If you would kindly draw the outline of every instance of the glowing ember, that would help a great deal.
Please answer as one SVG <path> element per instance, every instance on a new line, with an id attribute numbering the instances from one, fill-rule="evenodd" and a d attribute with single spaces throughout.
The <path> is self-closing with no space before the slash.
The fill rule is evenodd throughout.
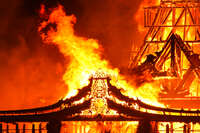
<path id="1" fill-rule="evenodd" d="M 91 112 L 95 112 L 97 114 L 106 114 L 107 110 L 108 111 L 107 107 L 107 103 L 106 98 L 108 95 L 108 86 L 106 82 L 105 76 L 106 74 L 98 72 L 96 73 L 95 73 L 93 77 L 94 77 L 93 82 L 94 82 L 92 86 L 91 93 L 92 100 L 91 107 Z"/>

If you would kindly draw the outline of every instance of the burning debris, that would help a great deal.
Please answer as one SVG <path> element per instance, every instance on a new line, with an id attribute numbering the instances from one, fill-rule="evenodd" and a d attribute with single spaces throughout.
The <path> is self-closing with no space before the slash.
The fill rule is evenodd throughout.
<path id="1" fill-rule="evenodd" d="M 199 1 L 171 0 L 167 1 L 161 0 L 159 6 L 147 7 L 143 9 L 145 9 L 144 16 L 144 25 L 149 28 L 149 29 L 144 39 L 144 43 L 143 44 L 135 56 L 131 58 L 129 68 L 130 72 L 128 73 L 140 78 L 136 79 L 138 86 L 146 82 L 151 82 L 155 80 L 161 83 L 161 88 L 159 96 L 162 102 L 166 103 L 173 107 L 199 108 L 198 104 L 195 105 L 190 103 L 187 98 L 189 97 L 191 98 L 195 96 L 198 100 L 199 67 L 200 67 L 199 49 L 200 37 L 199 31 L 200 27 L 198 15 L 200 11 L 199 5 L 200 5 Z M 176 104 L 167 99 L 180 99 L 180 101 Z M 184 103 L 184 98 L 186 98 Z"/>

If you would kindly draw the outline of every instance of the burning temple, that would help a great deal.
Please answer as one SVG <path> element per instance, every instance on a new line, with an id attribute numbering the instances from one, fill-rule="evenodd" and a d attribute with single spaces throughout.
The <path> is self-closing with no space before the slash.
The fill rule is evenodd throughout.
<path id="1" fill-rule="evenodd" d="M 122 93 L 126 88 L 116 86 L 116 84 L 112 84 L 112 79 L 104 70 L 115 73 L 115 71 L 109 67 L 107 61 L 102 61 L 100 57 L 97 53 L 99 46 L 96 41 L 75 36 L 72 26 L 75 22 L 75 16 L 66 16 L 61 7 L 50 15 L 49 20 L 46 17 L 39 30 L 39 32 L 45 31 L 53 24 L 57 26 L 54 32 L 54 28 L 42 34 L 42 37 L 58 46 L 60 51 L 66 56 L 75 62 L 70 62 L 69 71 L 64 75 L 64 79 L 69 86 L 77 87 L 77 94 L 71 96 L 60 100 L 54 104 L 42 107 L 29 109 L 0 111 L 0 133 L 9 132 L 11 128 L 15 133 L 26 132 L 69 133 L 85 133 L 89 132 L 110 133 L 132 132 L 141 133 L 167 133 L 180 132 L 187 133 L 199 131 L 200 115 L 200 94 L 199 90 L 200 68 L 200 0 L 161 0 L 160 5 L 147 7 L 144 8 L 144 25 L 148 30 L 144 38 L 144 42 L 136 52 L 132 52 L 128 69 L 128 76 L 132 78 L 135 77 L 136 87 L 133 91 L 137 91 L 138 87 L 145 83 L 150 83 L 156 80 L 159 84 L 159 93 L 158 102 L 164 106 L 154 106 L 146 102 L 141 98 L 136 98 L 129 94 Z M 78 87 L 83 79 L 89 83 L 82 87 Z M 74 78 L 79 79 L 72 85 L 70 84 Z M 89 79 L 87 74 L 96 71 Z M 97 66 L 104 69 L 102 71 L 97 71 Z M 147 94 L 151 97 L 154 94 Z M 69 31 L 62 30 L 67 28 Z M 88 73 L 84 73 L 86 70 Z"/>
<path id="2" fill-rule="evenodd" d="M 97 73 L 92 77 L 90 78 L 90 82 L 88 86 L 86 86 L 79 90 L 77 94 L 68 99 L 58 101 L 57 103 L 44 107 L 30 109 L 16 110 L 0 111 L 0 121 L 6 123 L 16 123 L 15 131 L 18 133 L 21 130 L 26 133 L 27 129 L 24 123 L 20 130 L 19 123 L 34 122 L 32 126 L 32 133 L 36 131 L 35 127 L 36 123 L 40 122 L 38 130 L 40 132 L 48 131 L 46 132 L 50 133 L 59 133 L 61 129 L 62 122 L 65 121 L 71 122 L 70 121 L 97 121 L 101 122 L 108 121 L 139 121 L 139 124 L 137 128 L 137 132 L 141 133 L 146 132 L 158 132 L 158 122 L 182 122 L 187 123 L 200 121 L 200 110 L 195 110 L 173 109 L 153 106 L 149 105 L 138 99 L 129 98 L 121 93 L 121 89 L 119 89 L 111 84 L 110 81 L 111 79 L 103 73 Z M 67 126 L 67 129 L 73 132 L 87 132 L 87 125 L 82 124 L 78 127 L 74 127 L 73 124 Z M 190 130 L 190 125 L 188 124 L 183 126 L 183 131 Z M 135 132 L 135 127 L 130 126 L 129 129 L 130 132 Z M 166 124 L 166 132 L 169 133 L 169 124 Z M 1 123 L 0 126 L 0 132 L 2 133 L 4 131 Z M 108 128 L 106 129 L 102 129 L 103 132 L 110 131 L 112 130 Z M 8 124 L 5 130 L 9 132 L 9 128 Z M 45 123 L 46 127 L 44 128 L 41 123 Z"/>

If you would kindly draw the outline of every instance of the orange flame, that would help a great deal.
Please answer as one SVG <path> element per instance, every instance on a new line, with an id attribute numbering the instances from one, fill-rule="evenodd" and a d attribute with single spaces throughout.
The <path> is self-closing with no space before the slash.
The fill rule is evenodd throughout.
<path id="1" fill-rule="evenodd" d="M 111 67 L 107 60 L 101 58 L 101 56 L 103 49 L 99 44 L 97 40 L 91 39 L 86 38 L 75 35 L 75 31 L 74 31 L 73 27 L 76 22 L 76 19 L 74 15 L 68 16 L 66 14 L 63 10 L 63 7 L 59 5 L 58 7 L 54 9 L 50 15 L 48 20 L 41 23 L 39 30 L 43 39 L 48 43 L 52 43 L 58 46 L 59 50 L 65 57 L 70 59 L 70 62 L 63 77 L 63 79 L 68 86 L 69 91 L 65 97 L 69 97 L 77 93 L 77 89 L 82 87 L 88 84 L 88 79 L 90 75 L 94 73 L 100 69 L 108 73 L 114 77 L 117 76 L 117 78 L 112 83 L 127 90 L 126 91 L 125 94 L 131 97 L 135 96 L 140 97 L 147 103 L 151 104 L 155 104 L 157 101 L 158 94 L 160 90 L 159 84 L 156 83 L 146 84 L 136 89 L 128 83 L 123 76 L 119 74 L 119 69 Z M 47 34 L 41 32 L 44 28 L 49 27 L 47 26 L 51 24 L 56 24 L 56 29 L 50 28 L 47 32 Z M 167 27 L 164 32 L 164 38 L 171 29 Z M 136 19 L 141 20 L 141 13 L 137 14 Z M 145 2 L 140 6 L 142 7 L 146 4 Z M 140 31 L 144 31 L 141 28 Z M 178 29 L 177 32 L 181 32 Z M 187 35 L 190 37 L 190 34 Z M 158 1 L 155 3 L 159 3 Z M 139 12 L 141 11 L 139 8 Z M 44 11 L 41 12 L 44 13 Z"/>
<path id="2" fill-rule="evenodd" d="M 88 79 L 90 75 L 99 69 L 101 69 L 108 72 L 114 73 L 118 73 L 118 69 L 111 69 L 111 68 L 106 60 L 101 59 L 101 53 L 102 49 L 101 47 L 96 40 L 92 39 L 88 39 L 83 37 L 79 37 L 75 35 L 74 31 L 73 26 L 76 22 L 76 20 L 75 16 L 71 15 L 72 16 L 66 16 L 62 6 L 58 6 L 50 15 L 48 21 L 44 21 L 41 25 L 39 29 L 39 31 L 43 28 L 47 26 L 48 24 L 55 23 L 57 26 L 55 31 L 52 27 L 49 31 L 48 30 L 47 36 L 43 33 L 41 34 L 43 39 L 47 42 L 56 44 L 59 48 L 60 52 L 64 54 L 64 56 L 69 57 L 70 57 L 70 63 L 63 77 L 63 79 L 69 87 L 70 91 L 70 92 L 78 88 L 80 88 L 88 84 Z"/>
<path id="3" fill-rule="evenodd" d="M 67 16 L 63 10 L 63 8 L 60 4 L 58 7 L 54 9 L 50 15 L 48 20 L 42 22 L 39 28 L 41 35 L 45 42 L 50 43 L 57 45 L 60 51 L 66 58 L 66 59 L 70 58 L 70 62 L 63 77 L 63 79 L 68 86 L 69 91 L 66 97 L 69 97 L 76 94 L 78 88 L 80 88 L 88 84 L 88 80 L 89 76 L 100 69 L 111 75 L 112 79 L 112 84 L 114 84 L 118 87 L 126 89 L 125 93 L 131 97 L 135 96 L 142 97 L 151 101 L 157 101 L 158 90 L 154 89 L 152 85 L 147 84 L 141 87 L 136 90 L 133 89 L 134 87 L 127 83 L 127 82 L 123 76 L 119 74 L 119 70 L 117 68 L 113 68 L 109 64 L 107 60 L 101 58 L 101 53 L 102 55 L 103 48 L 99 45 L 97 40 L 91 39 L 86 38 L 75 35 L 73 27 L 76 22 L 75 15 Z M 48 28 L 47 27 L 52 24 L 56 24 L 56 29 L 50 28 L 46 33 L 42 32 L 44 28 Z"/>

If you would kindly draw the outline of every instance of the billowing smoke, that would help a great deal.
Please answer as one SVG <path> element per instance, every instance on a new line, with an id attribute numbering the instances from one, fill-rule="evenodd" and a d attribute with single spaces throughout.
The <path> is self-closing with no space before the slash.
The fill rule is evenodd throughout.
<path id="1" fill-rule="evenodd" d="M 44 45 L 37 30 L 40 20 L 38 12 L 42 3 L 48 8 L 56 7 L 59 2 L 64 6 L 68 13 L 73 14 L 77 17 L 77 24 L 75 25 L 76 35 L 97 39 L 102 45 L 104 49 L 104 58 L 110 61 L 113 66 L 118 67 L 126 67 L 128 64 L 131 47 L 133 43 L 139 46 L 143 38 L 137 28 L 138 24 L 135 19 L 135 16 L 141 2 L 140 0 L 130 0 L 126 1 L 122 0 L 64 0 L 51 1 L 35 0 L 30 1 L 24 0 L 12 0 L 1 2 L 0 6 L 0 17 L 1 19 L 0 24 L 1 28 L 0 33 L 0 95 L 1 99 L 0 104 L 0 109 L 29 108 L 29 107 L 46 105 L 57 101 L 67 93 L 67 87 L 62 80 L 62 76 L 68 62 L 54 45 Z"/>
<path id="2" fill-rule="evenodd" d="M 58 100 L 62 97 L 67 93 L 67 87 L 62 80 L 62 76 L 64 72 L 64 66 L 67 62 L 54 46 L 47 46 L 43 44 L 37 31 L 38 24 L 39 18 L 37 15 L 37 10 L 39 10 L 39 7 L 30 12 L 23 1 L 10 1 L 1 3 L 1 8 L 2 10 L 0 16 L 1 20 L 0 23 L 1 27 L 0 34 L 0 99 L 0 109 L 28 108 L 38 106 L 49 104 L 54 102 Z"/>

